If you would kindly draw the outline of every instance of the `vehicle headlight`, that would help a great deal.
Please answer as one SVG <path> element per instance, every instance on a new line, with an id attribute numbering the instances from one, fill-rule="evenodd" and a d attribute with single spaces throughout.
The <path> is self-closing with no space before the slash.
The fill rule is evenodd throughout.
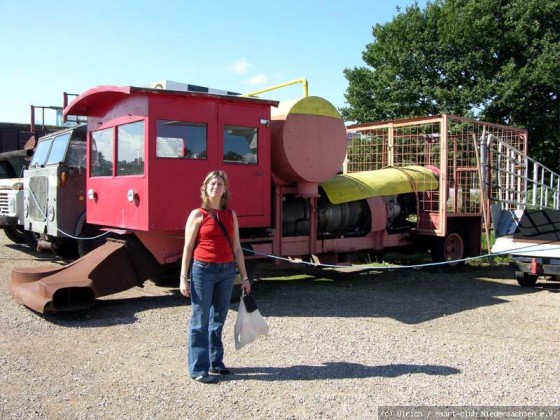
<path id="1" fill-rule="evenodd" d="M 48 208 L 47 215 L 48 218 L 51 222 L 54 221 L 55 215 L 55 211 L 53 206 L 49 206 Z"/>
<path id="2" fill-rule="evenodd" d="M 13 213 L 12 214 L 16 212 L 16 198 L 17 197 L 13 196 L 8 200 L 8 209 L 9 213 Z"/>

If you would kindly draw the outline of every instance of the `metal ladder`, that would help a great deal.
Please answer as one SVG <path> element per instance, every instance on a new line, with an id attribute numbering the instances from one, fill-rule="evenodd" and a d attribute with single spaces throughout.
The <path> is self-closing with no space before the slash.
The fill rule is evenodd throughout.
<path id="1" fill-rule="evenodd" d="M 560 175 L 521 152 L 492 134 L 486 134 L 481 137 L 479 150 L 482 172 L 481 185 L 487 190 L 490 201 L 495 204 L 500 204 L 503 210 L 548 209 L 560 210 Z"/>

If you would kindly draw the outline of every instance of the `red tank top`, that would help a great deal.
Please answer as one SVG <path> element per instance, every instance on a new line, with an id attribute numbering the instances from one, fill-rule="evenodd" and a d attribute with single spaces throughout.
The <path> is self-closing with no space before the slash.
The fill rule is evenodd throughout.
<path id="1" fill-rule="evenodd" d="M 203 216 L 199 231 L 197 236 L 196 243 L 193 255 L 195 260 L 216 263 L 224 263 L 234 261 L 233 252 L 221 228 L 211 215 L 206 210 L 201 208 L 200 210 Z M 229 208 L 224 210 L 213 210 L 214 213 L 222 223 L 226 229 L 229 235 L 231 241 L 233 241 L 234 224 L 232 211 Z"/>

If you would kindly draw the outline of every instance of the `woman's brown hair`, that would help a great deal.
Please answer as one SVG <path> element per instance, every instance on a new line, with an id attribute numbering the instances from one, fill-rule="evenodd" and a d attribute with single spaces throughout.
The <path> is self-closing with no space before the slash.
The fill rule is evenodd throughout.
<path id="1" fill-rule="evenodd" d="M 207 209 L 210 205 L 209 198 L 207 194 L 207 187 L 210 181 L 215 178 L 221 178 L 224 183 L 224 192 L 221 198 L 220 205 L 220 209 L 226 209 L 229 199 L 229 191 L 227 175 L 224 171 L 220 170 L 214 170 L 208 174 L 205 178 L 203 183 L 201 187 L 201 191 L 202 207 Z"/>

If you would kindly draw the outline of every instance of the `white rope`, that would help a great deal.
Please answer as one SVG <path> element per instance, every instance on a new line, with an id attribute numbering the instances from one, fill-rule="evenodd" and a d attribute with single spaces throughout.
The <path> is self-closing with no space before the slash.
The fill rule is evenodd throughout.
<path id="1" fill-rule="evenodd" d="M 507 250 L 495 253 L 483 254 L 483 255 L 439 262 L 435 262 L 419 264 L 407 265 L 374 266 L 364 264 L 345 266 L 316 263 L 289 258 L 276 256 L 255 251 L 251 249 L 242 248 L 244 251 L 269 258 L 289 262 L 295 264 L 300 264 L 312 267 L 321 268 L 338 268 L 336 269 L 347 268 L 379 270 L 412 269 L 419 269 L 427 267 L 453 264 L 473 260 L 498 256 L 503 255 L 507 255 L 515 251 L 516 252 L 523 249 L 534 247 L 534 245 L 529 245 L 529 246 Z M 544 251 L 551 250 L 557 248 L 546 248 L 540 250 Z"/>
<path id="2" fill-rule="evenodd" d="M 524 247 L 507 250 L 495 253 L 490 253 L 477 256 L 439 262 L 435 262 L 419 264 L 407 265 L 373 266 L 364 264 L 345 266 L 316 263 L 294 259 L 287 257 L 282 257 L 259 252 L 248 248 L 242 248 L 243 251 L 255 255 L 287 262 L 294 264 L 299 264 L 317 268 L 351 268 L 360 269 L 383 270 L 408 269 L 418 269 L 435 266 L 447 265 L 479 259 L 509 254 L 521 250 L 534 247 L 536 245 L 529 245 Z M 68 234 L 57 227 L 57 231 L 70 238 L 78 240 L 94 240 L 109 235 L 108 231 L 93 237 L 78 237 Z M 48 225 L 49 221 L 39 205 L 35 196 L 31 189 L 28 189 L 31 196 Z M 178 236 L 165 235 L 165 237 L 182 238 Z M 546 251 L 554 248 L 540 250 Z"/>
<path id="3" fill-rule="evenodd" d="M 109 234 L 109 232 L 108 231 L 96 236 L 92 237 L 77 237 L 67 233 L 56 227 L 56 230 L 63 235 L 70 238 L 78 240 L 94 240 L 105 236 Z M 50 223 L 47 216 L 45 215 L 40 206 L 32 190 L 29 188 L 27 191 L 29 192 L 38 209 L 47 225 L 51 224 Z"/>

